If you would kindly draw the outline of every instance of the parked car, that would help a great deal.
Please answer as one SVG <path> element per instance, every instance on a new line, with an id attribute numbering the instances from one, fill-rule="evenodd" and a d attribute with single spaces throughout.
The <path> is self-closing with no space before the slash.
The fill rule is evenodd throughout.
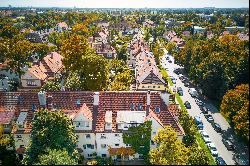
<path id="1" fill-rule="evenodd" d="M 249 165 L 249 161 L 246 161 L 248 160 L 238 154 L 234 154 L 233 157 L 233 159 L 236 163 L 236 165 Z"/>
<path id="2" fill-rule="evenodd" d="M 168 57 L 167 55 L 166 60 L 169 60 L 169 56 Z"/>
<path id="3" fill-rule="evenodd" d="M 172 71 L 178 75 L 180 74 L 180 69 L 178 68 L 176 69 L 175 69 Z"/>
<path id="4" fill-rule="evenodd" d="M 196 88 L 190 88 L 188 91 L 191 96 L 192 97 L 196 97 L 197 99 L 198 95 L 198 92 L 194 89 Z"/>
<path id="5" fill-rule="evenodd" d="M 199 130 L 203 130 L 203 127 L 204 129 L 203 123 L 200 117 L 199 116 L 195 116 L 194 119 L 195 123 L 197 126 Z"/>
<path id="6" fill-rule="evenodd" d="M 177 93 L 181 96 L 183 96 L 183 91 L 181 87 L 177 87 Z"/>
<path id="7" fill-rule="evenodd" d="M 211 140 L 208 134 L 203 130 L 199 132 L 201 133 L 201 135 L 204 140 L 206 144 L 209 143 L 211 143 Z"/>
<path id="8" fill-rule="evenodd" d="M 187 100 L 184 104 L 186 108 L 187 109 L 191 109 L 191 105 Z"/>
<path id="9" fill-rule="evenodd" d="M 215 121 L 214 120 L 214 119 L 211 114 L 206 114 L 205 116 L 209 123 L 210 121 L 210 123 Z"/>
<path id="10" fill-rule="evenodd" d="M 184 81 L 184 86 L 187 87 L 189 86 L 189 82 L 188 81 Z"/>
<path id="11" fill-rule="evenodd" d="M 172 63 L 172 60 L 167 61 L 170 63 Z"/>
<path id="12" fill-rule="evenodd" d="M 220 132 L 222 131 L 221 127 L 218 123 L 214 123 L 214 126 L 213 124 L 215 131 Z"/>
<path id="13" fill-rule="evenodd" d="M 233 143 L 230 141 L 226 139 L 222 139 L 222 141 L 226 147 L 229 151 L 233 151 L 235 149 Z"/>
<path id="14" fill-rule="evenodd" d="M 172 76 L 170 76 L 170 78 L 173 84 L 176 84 L 176 78 L 175 78 Z"/>
<path id="15" fill-rule="evenodd" d="M 219 156 L 217 158 L 216 156 L 216 161 L 217 165 L 227 165 L 223 158 Z"/>
<path id="16" fill-rule="evenodd" d="M 179 74 L 179 78 L 181 81 L 184 77 L 182 74 Z"/>
<path id="17" fill-rule="evenodd" d="M 203 114 L 208 114 L 208 109 L 204 106 L 203 107 L 202 105 L 201 110 Z"/>
<path id="18" fill-rule="evenodd" d="M 204 104 L 202 101 L 197 98 L 195 98 L 195 101 L 198 106 L 203 106 Z"/>
<path id="19" fill-rule="evenodd" d="M 210 149 L 212 155 L 214 156 L 218 156 L 218 152 L 216 146 L 215 147 L 214 143 L 209 143 L 207 144 L 209 149 Z"/>

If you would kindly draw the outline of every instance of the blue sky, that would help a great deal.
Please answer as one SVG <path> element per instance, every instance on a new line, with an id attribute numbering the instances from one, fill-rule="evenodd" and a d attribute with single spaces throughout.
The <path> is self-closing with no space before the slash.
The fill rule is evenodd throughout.
<path id="1" fill-rule="evenodd" d="M 249 9 L 249 1 L 247 0 L 0 0 L 0 6 L 5 7 L 9 6 L 7 5 L 11 5 L 14 7 L 24 7 L 28 6 L 39 7 L 75 7 L 73 6 L 85 8 L 83 7 L 92 8 L 142 8 L 146 7 L 151 8 L 193 8 L 206 7 L 229 8 L 233 8 L 248 7 Z"/>

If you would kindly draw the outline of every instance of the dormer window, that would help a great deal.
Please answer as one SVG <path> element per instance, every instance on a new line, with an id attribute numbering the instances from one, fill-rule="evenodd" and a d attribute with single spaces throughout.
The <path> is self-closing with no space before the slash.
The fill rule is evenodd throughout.
<path id="1" fill-rule="evenodd" d="M 156 113 L 160 113 L 160 107 L 156 107 L 155 110 Z"/>

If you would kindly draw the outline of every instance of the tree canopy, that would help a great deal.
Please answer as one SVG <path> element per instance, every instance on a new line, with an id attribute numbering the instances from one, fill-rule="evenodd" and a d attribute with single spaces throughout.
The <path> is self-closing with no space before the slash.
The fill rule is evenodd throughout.
<path id="1" fill-rule="evenodd" d="M 47 148 L 51 149 L 52 150 L 54 149 L 61 150 L 65 148 L 68 154 L 76 160 L 77 158 L 78 153 L 76 149 L 76 144 L 77 138 L 74 132 L 74 127 L 71 121 L 63 112 L 59 111 L 49 111 L 45 109 L 43 109 L 37 112 L 36 111 L 34 118 L 32 122 L 31 139 L 30 145 L 28 147 L 25 155 L 23 161 L 24 164 L 33 164 L 39 162 L 39 155 L 46 153 Z"/>
<path id="2" fill-rule="evenodd" d="M 173 128 L 169 126 L 165 126 L 164 129 L 160 129 L 157 134 L 153 139 L 153 141 L 157 143 L 158 147 L 154 149 L 151 149 L 149 155 L 150 159 L 150 163 L 156 165 L 184 165 L 187 163 L 188 159 L 188 150 L 181 141 L 177 139 L 177 135 Z"/>
<path id="3" fill-rule="evenodd" d="M 53 149 L 47 149 L 44 154 L 40 154 L 38 157 L 38 162 L 34 164 L 37 165 L 77 165 L 78 163 L 73 159 L 72 158 L 68 153 L 66 149 L 61 150 Z"/>
<path id="4" fill-rule="evenodd" d="M 242 84 L 238 86 L 237 86 L 233 89 L 227 91 L 225 95 L 223 97 L 220 107 L 220 111 L 225 117 L 229 119 L 232 123 L 236 132 L 237 133 L 245 138 L 249 138 L 249 84 Z"/>

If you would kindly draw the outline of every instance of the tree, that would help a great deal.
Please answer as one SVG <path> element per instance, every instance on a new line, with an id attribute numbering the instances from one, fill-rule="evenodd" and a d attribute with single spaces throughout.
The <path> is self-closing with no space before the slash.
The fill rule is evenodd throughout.
<path id="1" fill-rule="evenodd" d="M 183 142 L 186 146 L 190 146 L 195 144 L 196 142 L 196 138 L 195 136 L 197 131 L 196 126 L 194 123 L 194 119 L 189 115 L 187 114 L 189 113 L 184 113 L 182 110 L 181 113 L 179 117 L 179 121 L 185 132 L 185 136 L 183 138 Z"/>
<path id="2" fill-rule="evenodd" d="M 31 141 L 28 147 L 27 148 L 26 155 L 25 155 L 23 160 L 23 164 L 33 164 L 39 162 L 39 155 L 46 153 L 46 149 L 48 148 L 52 150 L 55 149 L 59 150 L 65 148 L 68 153 L 73 159 L 77 160 L 78 158 L 78 153 L 76 149 L 75 150 L 76 146 L 77 137 L 74 132 L 74 127 L 71 121 L 63 112 L 59 111 L 49 111 L 45 109 L 43 109 L 37 112 L 36 111 L 32 124 L 31 137 Z"/>
<path id="3" fill-rule="evenodd" d="M 187 165 L 209 165 L 210 161 L 209 157 L 207 155 L 206 151 L 203 149 L 196 146 L 191 146 L 189 149 L 189 157 Z"/>
<path id="4" fill-rule="evenodd" d="M 228 90 L 224 96 L 223 97 L 220 107 L 220 111 L 225 117 L 229 119 L 232 123 L 236 132 L 244 138 L 248 138 L 249 140 L 249 84 L 241 84 L 234 89 Z"/>
<path id="5" fill-rule="evenodd" d="M 168 42 L 166 46 L 166 48 L 168 52 L 168 53 L 172 55 L 173 54 L 175 49 L 176 49 L 176 43 L 172 42 Z"/>
<path id="6" fill-rule="evenodd" d="M 68 72 L 77 72 L 79 75 L 83 80 L 83 86 L 85 90 L 103 90 L 107 88 L 108 82 L 108 63 L 106 59 L 102 56 L 101 55 L 97 55 L 94 51 L 89 45 L 86 39 L 82 36 L 77 35 L 73 35 L 68 39 L 63 42 L 63 46 L 61 48 L 61 53 L 64 57 L 63 64 L 64 62 L 65 67 Z"/>
<path id="7" fill-rule="evenodd" d="M 48 81 L 42 86 L 41 90 L 44 91 L 60 91 L 61 87 L 59 82 L 53 81 Z"/>
<path id="8" fill-rule="evenodd" d="M 5 58 L 7 61 L 8 66 L 11 70 L 15 72 L 19 75 L 19 79 L 21 79 L 21 75 L 24 73 L 22 69 L 24 66 L 29 64 L 28 60 L 29 58 L 32 54 L 34 50 L 33 48 L 33 44 L 30 42 L 26 40 L 20 39 L 10 39 L 5 41 L 3 45 L 2 44 L 0 50 L 4 50 L 6 51 L 2 53 Z"/>
<path id="9" fill-rule="evenodd" d="M 124 60 L 122 61 L 126 62 L 128 57 L 127 56 L 127 44 L 125 44 L 121 46 L 117 51 L 117 56 L 119 60 Z"/>
<path id="10" fill-rule="evenodd" d="M 53 149 L 47 149 L 45 152 L 45 154 L 42 154 L 38 156 L 38 162 L 34 165 L 76 165 L 78 164 L 75 159 L 72 158 L 68 153 L 66 149 L 61 150 Z"/>
<path id="11" fill-rule="evenodd" d="M 149 155 L 150 159 L 150 163 L 156 165 L 183 165 L 187 164 L 188 160 L 188 150 L 181 141 L 177 139 L 177 135 L 173 128 L 169 126 L 165 126 L 164 129 L 160 129 L 157 134 L 153 139 L 153 141 L 157 143 L 158 147 L 155 149 L 151 149 Z"/>
<path id="12" fill-rule="evenodd" d="M 80 90 L 84 90 L 84 87 L 83 80 L 80 76 L 77 71 L 75 72 L 73 72 L 69 73 L 69 74 L 66 79 L 65 84 L 65 88 L 68 90 L 75 91 Z"/>
<path id="13" fill-rule="evenodd" d="M 150 142 L 151 138 L 152 122 L 150 121 L 145 121 L 145 122 L 136 127 L 133 127 L 133 126 L 129 128 L 127 133 L 123 133 L 123 140 L 125 144 L 130 144 L 133 150 L 138 153 L 141 154 L 143 154 L 143 156 L 147 161 L 148 157 L 148 154 L 150 150 Z"/>
<path id="14" fill-rule="evenodd" d="M 3 125 L 0 124 L 0 163 L 4 165 L 9 165 L 14 164 L 12 163 L 18 164 L 18 160 L 17 160 L 14 148 L 14 140 L 13 135 L 9 134 L 4 134 L 4 129 Z M 12 149 L 9 149 L 10 148 Z"/>

